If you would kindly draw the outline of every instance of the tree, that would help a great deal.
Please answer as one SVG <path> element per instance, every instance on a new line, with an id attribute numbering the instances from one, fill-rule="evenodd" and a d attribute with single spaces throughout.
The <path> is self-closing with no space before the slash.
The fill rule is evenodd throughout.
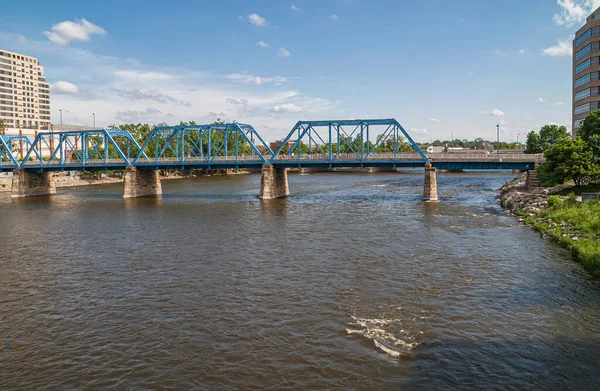
<path id="1" fill-rule="evenodd" d="M 590 113 L 581 126 L 578 134 L 585 142 L 589 142 L 593 135 L 600 135 L 600 110 L 595 110 Z"/>
<path id="2" fill-rule="evenodd" d="M 535 154 L 542 153 L 543 151 L 541 141 L 538 134 L 534 131 L 533 130 L 527 135 L 526 148 L 525 153 L 528 154 Z"/>
<path id="3" fill-rule="evenodd" d="M 0 120 L 0 134 L 5 134 L 6 128 L 5 120 L 1 119 Z"/>
<path id="4" fill-rule="evenodd" d="M 577 186 L 583 185 L 600 176 L 600 168 L 592 152 L 587 148 L 586 144 L 580 136 L 574 140 L 569 138 L 562 138 L 556 145 L 545 152 L 549 169 L 564 182 L 568 180 L 573 180 Z"/>
<path id="5" fill-rule="evenodd" d="M 570 137 L 565 126 L 560 126 L 552 124 L 554 125 L 545 125 L 541 128 L 539 132 L 539 136 L 541 144 L 543 150 L 547 150 L 553 147 L 560 141 L 564 139 L 570 138 Z"/>

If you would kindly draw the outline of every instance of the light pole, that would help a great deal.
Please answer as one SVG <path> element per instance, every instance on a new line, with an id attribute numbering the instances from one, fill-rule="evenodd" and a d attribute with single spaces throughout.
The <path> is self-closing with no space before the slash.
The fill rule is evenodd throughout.
<path id="1" fill-rule="evenodd" d="M 519 144 L 519 140 L 520 134 L 519 132 L 517 135 L 517 144 Z"/>
<path id="2" fill-rule="evenodd" d="M 59 109 L 60 115 L 60 124 L 62 127 L 63 123 L 62 114 L 62 109 Z"/>
<path id="3" fill-rule="evenodd" d="M 453 132 L 451 132 L 451 148 L 453 152 L 454 146 L 454 141 Z"/>
<path id="4" fill-rule="evenodd" d="M 95 128 L 96 127 L 95 118 L 95 113 L 91 113 L 93 114 L 93 127 Z"/>
<path id="5" fill-rule="evenodd" d="M 499 126 L 500 126 L 498 123 L 497 128 L 497 157 L 499 158 L 500 143 L 499 136 Z"/>

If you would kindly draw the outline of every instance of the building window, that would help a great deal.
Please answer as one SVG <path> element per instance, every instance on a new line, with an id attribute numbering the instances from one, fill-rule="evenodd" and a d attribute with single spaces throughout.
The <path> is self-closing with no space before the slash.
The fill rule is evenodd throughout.
<path id="1" fill-rule="evenodd" d="M 575 121 L 574 127 L 577 129 L 579 129 L 582 125 L 584 121 L 585 120 L 579 120 Z"/>
<path id="2" fill-rule="evenodd" d="M 577 47 L 587 40 L 592 36 L 592 31 L 593 30 L 589 29 L 582 35 L 578 38 L 577 38 L 575 46 Z"/>
<path id="3" fill-rule="evenodd" d="M 574 115 L 575 113 L 575 115 L 587 112 L 589 112 L 591 108 L 591 104 L 589 103 L 575 107 Z"/>
<path id="4" fill-rule="evenodd" d="M 578 101 L 586 98 L 590 96 L 591 96 L 591 89 L 589 88 L 580 92 L 575 95 L 575 101 Z"/>
<path id="5" fill-rule="evenodd" d="M 578 87 L 583 85 L 591 81 L 591 74 L 588 74 L 580 78 L 575 81 L 575 87 Z"/>
<path id="6" fill-rule="evenodd" d="M 575 56 L 575 60 L 577 60 L 590 53 L 591 51 L 591 44 L 589 44 L 584 47 L 584 48 L 577 52 Z"/>
<path id="7" fill-rule="evenodd" d="M 591 65 L 591 59 L 589 59 L 576 66 L 575 70 L 575 74 L 577 74 L 583 71 L 583 70 L 588 69 Z"/>

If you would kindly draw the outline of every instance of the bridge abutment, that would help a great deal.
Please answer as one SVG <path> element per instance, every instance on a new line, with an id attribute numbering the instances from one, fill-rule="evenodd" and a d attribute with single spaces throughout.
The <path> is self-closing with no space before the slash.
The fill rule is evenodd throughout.
<path id="1" fill-rule="evenodd" d="M 23 169 L 15 169 L 13 172 L 11 197 L 15 198 L 46 195 L 51 195 L 56 193 L 56 189 L 54 181 L 54 175 L 50 172 L 30 172 Z"/>
<path id="2" fill-rule="evenodd" d="M 136 167 L 130 166 L 125 169 L 123 180 L 124 186 L 123 198 L 134 198 L 161 195 L 162 193 L 162 188 L 160 178 L 159 170 L 138 170 Z"/>
<path id="3" fill-rule="evenodd" d="M 423 201 L 430 202 L 438 202 L 437 181 L 436 172 L 436 168 L 430 164 L 426 164 L 425 167 L 424 184 L 423 197 Z"/>
<path id="4" fill-rule="evenodd" d="M 262 175 L 261 182 L 260 199 L 272 199 L 281 198 L 289 196 L 289 188 L 287 170 L 286 168 L 276 168 L 270 164 L 264 164 L 261 171 Z"/>

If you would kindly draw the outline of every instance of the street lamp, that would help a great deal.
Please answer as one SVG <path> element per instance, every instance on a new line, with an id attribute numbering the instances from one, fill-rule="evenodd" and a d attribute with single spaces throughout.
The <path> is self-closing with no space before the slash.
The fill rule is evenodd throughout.
<path id="1" fill-rule="evenodd" d="M 62 109 L 59 109 L 60 115 L 60 123 L 61 127 L 63 125 L 62 114 Z"/>
<path id="2" fill-rule="evenodd" d="M 519 132 L 517 135 L 517 144 L 519 144 L 519 140 L 520 134 Z"/>
<path id="3" fill-rule="evenodd" d="M 96 125 L 95 118 L 95 113 L 91 113 L 93 114 L 93 126 L 95 129 Z"/>
<path id="4" fill-rule="evenodd" d="M 500 143 L 499 138 L 499 129 L 500 125 L 498 123 L 497 128 L 497 157 L 499 158 Z"/>

